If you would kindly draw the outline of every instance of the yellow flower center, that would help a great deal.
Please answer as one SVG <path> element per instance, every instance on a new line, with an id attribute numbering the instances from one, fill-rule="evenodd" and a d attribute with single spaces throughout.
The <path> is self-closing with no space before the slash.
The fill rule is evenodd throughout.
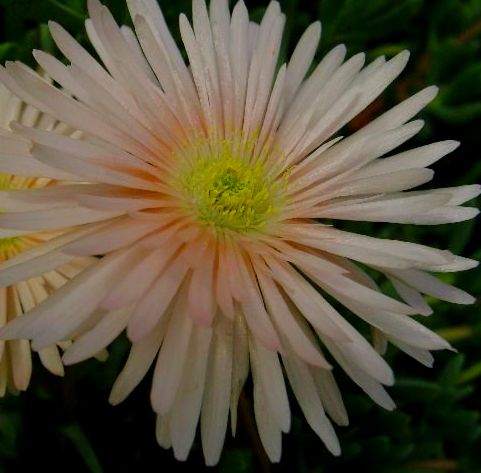
<path id="1" fill-rule="evenodd" d="M 8 259 L 22 251 L 23 247 L 23 237 L 9 237 L 0 239 L 0 262 Z"/>
<path id="2" fill-rule="evenodd" d="M 0 238 L 0 262 L 7 260 L 12 257 L 21 252 L 32 245 L 32 239 L 27 236 L 15 236 L 13 237 Z M 25 189 L 37 187 L 40 181 L 37 179 L 29 177 L 16 176 L 4 173 L 0 173 L 0 190 L 2 191 L 6 190 Z M 0 208 L 0 213 L 4 213 L 3 212 Z"/>
<path id="3" fill-rule="evenodd" d="M 236 147 L 227 141 L 212 147 L 199 146 L 187 159 L 188 164 L 182 169 L 178 181 L 180 189 L 184 195 L 188 210 L 192 212 L 197 220 L 206 225 L 213 225 L 218 230 L 229 230 L 241 233 L 245 233 L 255 230 L 261 230 L 279 211 L 280 196 L 284 183 L 277 180 L 267 173 L 264 165 L 259 162 L 251 163 L 244 156 L 247 148 L 243 147 L 244 153 L 233 151 Z"/>

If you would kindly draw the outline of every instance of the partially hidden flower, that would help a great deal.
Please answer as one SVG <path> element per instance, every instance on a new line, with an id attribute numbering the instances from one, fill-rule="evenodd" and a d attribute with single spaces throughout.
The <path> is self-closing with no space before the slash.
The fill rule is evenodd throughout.
<path id="1" fill-rule="evenodd" d="M 25 316 L 12 322 L 2 332 L 3 339 L 28 338 L 38 350 L 76 334 L 80 335 L 64 355 L 64 363 L 74 363 L 94 355 L 125 329 L 133 345 L 127 362 L 113 388 L 110 401 L 117 405 L 131 392 L 155 362 L 150 402 L 158 417 L 157 440 L 179 459 L 187 458 L 199 422 L 206 464 L 216 464 L 221 453 L 229 417 L 235 433 L 238 398 L 248 375 L 252 373 L 254 410 L 260 438 L 272 462 L 281 456 L 281 433 L 289 431 L 291 416 L 285 381 L 286 377 L 307 421 L 334 455 L 341 451 L 331 422 L 347 425 L 347 415 L 331 370 L 333 360 L 376 402 L 388 410 L 395 406 L 383 386 L 393 384 L 393 373 L 381 355 L 388 341 L 427 366 L 433 363 L 432 350 L 449 348 L 449 344 L 412 317 L 432 313 L 422 294 L 461 304 L 473 303 L 473 298 L 430 274 L 474 268 L 474 261 L 422 245 L 355 234 L 336 228 L 337 220 L 435 225 L 471 219 L 478 211 L 461 205 L 481 192 L 477 185 L 414 192 L 410 190 L 432 179 L 430 165 L 457 147 L 457 142 L 443 141 L 393 155 L 392 151 L 415 135 L 424 126 L 421 120 L 410 121 L 437 93 L 435 86 L 424 89 L 346 138 L 338 132 L 367 106 L 401 73 L 409 57 L 406 51 L 387 61 L 383 56 L 364 66 L 365 56 L 360 53 L 345 61 L 346 47 L 337 45 L 308 76 L 320 36 L 320 23 L 309 26 L 286 65 L 277 67 L 285 18 L 277 2 L 270 3 L 260 24 L 251 21 L 242 0 L 230 12 L 226 0 L 212 0 L 209 11 L 204 0 L 193 0 L 193 25 L 181 14 L 180 30 L 190 65 L 185 64 L 155 0 L 128 0 L 135 31 L 118 27 L 108 10 L 96 0 L 88 1 L 87 34 L 104 65 L 100 64 L 58 24 L 50 24 L 51 36 L 71 64 L 67 65 L 41 51 L 34 52 L 39 65 L 67 92 L 55 88 L 21 63 L 8 63 L 0 72 L 0 79 L 23 100 L 86 134 L 83 141 L 25 125 L 15 125 L 16 134 L 31 141 L 31 160 L 1 162 L 17 171 L 49 178 L 62 171 L 72 183 L 42 195 L 41 208 L 37 208 L 39 189 L 11 191 L 1 200 L 14 206 L 21 200 L 24 208 L 0 215 L 1 227 L 40 232 L 62 229 L 65 233 L 9 261 L 0 274 L 2 284 L 12 284 L 82 256 L 105 255 Z M 385 295 L 362 267 L 368 267 L 389 279 L 400 297 Z M 367 341 L 340 312 L 356 314 L 362 326 L 372 328 L 373 336 Z"/>
<path id="2" fill-rule="evenodd" d="M 52 172 L 49 178 L 42 177 L 43 167 L 37 168 L 29 154 L 29 141 L 11 133 L 10 122 L 75 137 L 76 132 L 70 128 L 22 101 L 0 84 L 0 160 L 5 160 L 1 167 L 0 180 L 0 213 L 7 209 L 17 211 L 31 210 L 42 208 L 42 195 L 48 195 L 66 176 L 62 171 Z M 31 276 L 23 271 L 22 278 L 7 286 L 0 287 L 0 327 L 22 315 L 44 301 L 53 292 L 79 273 L 91 260 L 83 257 L 72 261 L 68 258 L 64 266 L 56 260 L 54 267 L 46 267 L 44 275 L 36 273 Z M 26 390 L 30 381 L 32 370 L 32 363 L 30 343 L 27 339 L 0 341 L 0 396 L 4 396 L 7 390 L 14 392 Z M 39 245 L 48 244 L 48 240 L 59 235 L 59 231 L 33 231 L 3 227 L 0 231 L 0 261 L 3 267 L 9 267 L 12 257 L 18 263 L 22 261 L 23 252 L 36 253 Z M 40 362 L 54 374 L 63 376 L 64 370 L 58 348 L 55 343 L 39 351 Z M 34 192 L 38 198 L 35 203 L 18 200 L 14 203 L 10 201 L 9 195 L 19 195 L 26 190 Z M 69 342 L 59 340 L 58 344 L 65 348 Z M 7 161 L 14 162 L 13 173 Z M 22 166 L 26 172 L 35 169 L 33 173 L 22 173 Z"/>

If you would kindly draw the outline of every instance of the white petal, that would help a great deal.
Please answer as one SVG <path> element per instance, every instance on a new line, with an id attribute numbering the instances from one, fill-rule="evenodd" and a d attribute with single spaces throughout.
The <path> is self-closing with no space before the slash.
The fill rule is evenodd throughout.
<path id="1" fill-rule="evenodd" d="M 281 430 L 271 414 L 269 407 L 269 401 L 263 389 L 255 383 L 254 386 L 254 410 L 255 418 L 261 442 L 271 462 L 276 463 L 280 461 L 282 448 L 282 439 Z"/>
<path id="2" fill-rule="evenodd" d="M 62 358 L 63 362 L 67 365 L 76 363 L 87 359 L 94 356 L 109 345 L 125 328 L 132 311 L 131 306 L 107 313 L 101 318 L 99 323 L 90 330 L 75 340 L 71 346 L 66 350 Z"/>
<path id="3" fill-rule="evenodd" d="M 241 284 L 243 285 L 245 293 L 240 302 L 248 326 L 250 330 L 264 345 L 267 348 L 274 351 L 280 349 L 280 342 L 277 334 L 268 314 L 265 309 L 255 276 L 250 266 L 250 262 L 245 261 L 244 257 L 239 253 L 237 256 L 238 269 L 241 275 Z"/>
<path id="4" fill-rule="evenodd" d="M 249 373 L 249 358 L 248 335 L 248 331 L 244 316 L 238 309 L 233 322 L 233 344 L 232 377 L 231 388 L 230 407 L 231 427 L 232 435 L 235 436 L 237 423 L 238 401 L 245 382 Z"/>
<path id="5" fill-rule="evenodd" d="M 307 212 L 305 216 L 362 221 L 380 222 L 401 223 L 413 223 L 417 218 L 425 213 L 442 206 L 447 202 L 448 196 L 444 194 L 411 195 L 407 192 L 399 195 L 392 194 L 375 198 L 364 202 L 352 200 L 348 200 L 324 206 L 321 205 L 318 210 L 311 212 Z"/>
<path id="6" fill-rule="evenodd" d="M 270 277 L 256 267 L 256 272 L 265 302 L 269 313 L 273 319 L 278 329 L 286 338 L 289 342 L 294 352 L 305 361 L 316 366 L 321 366 L 325 368 L 330 368 L 330 366 L 321 354 L 318 348 L 295 321 L 295 319 L 281 293 Z"/>
<path id="7" fill-rule="evenodd" d="M 287 127 L 289 123 L 294 123 L 296 117 L 304 111 L 315 102 L 319 96 L 322 89 L 333 73 L 339 68 L 343 61 L 346 53 L 346 47 L 343 45 L 338 45 L 329 52 L 321 61 L 317 66 L 314 71 L 302 84 L 298 93 L 287 111 L 282 123 Z"/>
<path id="8" fill-rule="evenodd" d="M 116 286 L 115 285 L 101 304 L 102 307 L 109 310 L 113 310 L 140 301 L 142 297 L 154 282 L 174 253 L 177 251 L 178 247 L 174 245 L 166 248 L 160 248 L 156 250 L 145 253 L 141 259 L 134 265 L 129 270 Z"/>
<path id="9" fill-rule="evenodd" d="M 68 208 L 30 211 L 22 212 L 11 212 L 0 215 L 0 225 L 5 227 L 14 228 L 22 230 L 32 230 L 36 231 L 53 230 L 64 228 L 75 225 L 80 225 L 110 219 L 119 215 L 119 212 L 107 212 L 88 209 L 80 207 L 72 207 Z"/>
<path id="10" fill-rule="evenodd" d="M 432 367 L 434 362 L 434 358 L 431 353 L 427 350 L 420 349 L 412 346 L 406 343 L 404 343 L 392 337 L 389 337 L 389 341 L 395 345 L 401 350 L 425 366 Z"/>
<path id="11" fill-rule="evenodd" d="M 290 59 L 287 71 L 286 87 L 285 91 L 286 97 L 286 102 L 290 102 L 296 93 L 298 88 L 303 80 L 313 60 L 321 35 L 321 26 L 320 22 L 315 22 L 307 28 L 298 43 Z"/>
<path id="12" fill-rule="evenodd" d="M 272 258 L 267 261 L 272 273 L 273 278 L 278 281 L 286 293 L 302 314 L 311 324 L 327 336 L 339 341 L 346 341 L 350 339 L 337 324 L 337 320 L 341 317 L 303 277 L 299 276 L 297 272 L 292 268 L 277 262 Z"/>
<path id="13" fill-rule="evenodd" d="M 342 426 L 348 425 L 348 415 L 342 399 L 341 393 L 338 387 L 334 377 L 331 371 L 322 369 L 312 368 L 310 369 L 320 396 L 322 402 L 326 411 L 333 421 Z"/>
<path id="14" fill-rule="evenodd" d="M 137 341 L 144 337 L 164 316 L 172 300 L 180 287 L 189 268 L 190 264 L 181 254 L 175 257 L 171 263 L 161 274 L 153 284 L 137 306 L 129 322 L 127 329 L 128 337 L 133 341 Z"/>
<path id="15" fill-rule="evenodd" d="M 364 178 L 374 176 L 378 176 L 406 169 L 415 169 L 429 166 L 453 151 L 459 146 L 459 142 L 449 140 L 431 144 L 406 151 L 380 160 L 376 160 L 355 173 L 358 178 Z"/>
<path id="16" fill-rule="evenodd" d="M 0 284 L 9 285 L 15 282 L 33 277 L 54 269 L 74 259 L 74 256 L 61 254 L 59 249 L 64 245 L 104 225 L 104 221 L 103 223 L 89 225 L 78 230 L 66 233 L 58 237 L 56 237 L 42 244 L 26 250 L 0 264 L 1 273 L 0 276 Z"/>
<path id="17" fill-rule="evenodd" d="M 181 381 L 185 364 L 187 360 L 188 351 L 193 325 L 192 319 L 187 315 L 186 294 L 186 288 L 184 283 L 184 288 L 180 290 L 175 302 L 167 328 L 164 341 L 160 350 L 154 372 L 150 397 L 152 406 L 155 412 L 161 415 L 167 414 L 172 407 Z"/>
<path id="18" fill-rule="evenodd" d="M 182 383 L 177 394 L 171 413 L 170 430 L 173 450 L 175 458 L 179 460 L 184 461 L 187 457 L 195 437 L 196 429 L 200 414 L 203 393 L 206 380 L 206 370 L 212 332 L 211 328 L 194 327 L 189 349 L 188 360 L 184 368 Z"/>
<path id="19" fill-rule="evenodd" d="M 84 237 L 80 238 L 69 244 L 65 245 L 61 250 L 65 253 L 78 256 L 106 254 L 132 244 L 142 237 L 156 230 L 162 224 L 147 221 L 141 222 L 129 218 L 125 218 L 111 223 L 110 225 L 105 226 L 98 230 L 90 233 Z"/>
<path id="20" fill-rule="evenodd" d="M 393 401 L 379 382 L 376 381 L 352 363 L 353 361 L 349 357 L 345 357 L 342 353 L 338 351 L 336 345 L 330 341 L 325 339 L 324 343 L 329 350 L 333 355 L 337 361 L 352 380 L 370 397 L 379 405 L 388 410 L 392 410 L 396 407 Z"/>
<path id="21" fill-rule="evenodd" d="M 341 452 L 340 445 L 332 425 L 326 416 L 311 374 L 306 364 L 300 361 L 294 356 L 283 356 L 283 361 L 292 389 L 308 423 L 311 427 L 321 439 L 332 454 L 338 456 Z"/>
<path id="22" fill-rule="evenodd" d="M 417 244 L 395 240 L 380 239 L 343 231 L 330 227 L 310 225 L 286 230 L 292 234 L 293 241 L 306 244 L 308 246 L 339 255 L 370 265 L 397 268 L 408 268 L 417 267 L 435 270 L 456 261 L 458 257 L 447 251 L 443 251 Z"/>
<path id="23" fill-rule="evenodd" d="M 249 63 L 249 52 L 246 46 L 249 40 L 249 21 L 247 8 L 242 0 L 239 0 L 233 8 L 230 30 L 231 41 L 230 44 L 230 57 L 232 68 L 233 81 L 235 100 L 234 106 L 235 108 L 234 125 L 237 129 L 241 128 L 244 115 L 245 103 L 245 96 L 247 88 L 247 82 Z"/>
<path id="24" fill-rule="evenodd" d="M 166 324 L 166 319 L 163 319 L 149 334 L 138 342 L 133 343 L 126 364 L 117 378 L 112 388 L 109 400 L 111 404 L 116 405 L 123 401 L 133 390 L 145 376 L 154 360 L 164 337 Z"/>
<path id="25" fill-rule="evenodd" d="M 188 301 L 188 313 L 195 323 L 207 326 L 211 324 L 215 314 L 216 307 L 215 303 L 213 286 L 214 282 L 214 268 L 216 256 L 214 241 L 209 241 L 205 250 L 194 266 L 187 297 Z"/>
<path id="26" fill-rule="evenodd" d="M 82 323 L 97 308 L 98 304 L 113 283 L 118 272 L 126 269 L 132 261 L 132 251 L 110 255 L 84 271 L 72 281 L 58 290 L 45 301 L 30 311 L 28 315 L 11 323 L 8 327 L 4 328 L 3 336 L 7 338 L 22 336 L 34 338 L 33 349 L 41 349 L 53 343 L 64 339 Z"/>
<path id="27" fill-rule="evenodd" d="M 374 311 L 367 307 L 354 307 L 343 300 L 344 304 L 360 317 L 370 324 L 382 331 L 416 347 L 429 350 L 450 349 L 450 344 L 436 334 L 428 329 L 418 322 L 408 316 L 390 312 Z"/>
<path id="28" fill-rule="evenodd" d="M 438 88 L 435 86 L 429 86 L 399 104 L 372 121 L 356 133 L 365 134 L 377 131 L 389 130 L 404 124 L 414 116 L 430 102 L 434 99 L 438 92 Z"/>
<path id="29" fill-rule="evenodd" d="M 454 287 L 441 281 L 437 278 L 425 272 L 413 269 L 407 269 L 405 270 L 392 270 L 393 274 L 408 285 L 425 294 L 427 294 L 442 300 L 457 304 L 471 304 L 475 302 L 475 298 L 464 291 Z"/>
<path id="30" fill-rule="evenodd" d="M 219 324 L 214 330 L 214 336 L 212 341 L 207 370 L 205 390 L 203 400 L 201 416 L 201 438 L 205 461 L 207 466 L 213 466 L 219 461 L 226 432 L 228 417 L 232 378 L 232 329 L 224 318 L 218 318 Z"/>
<path id="31" fill-rule="evenodd" d="M 389 278 L 400 297 L 407 303 L 417 310 L 419 314 L 424 315 L 431 315 L 433 311 L 425 300 L 423 296 L 417 291 L 396 278 L 388 276 Z"/>
<path id="32" fill-rule="evenodd" d="M 254 374 L 255 384 L 259 384 L 271 413 L 281 431 L 288 432 L 290 428 L 290 411 L 288 398 L 281 366 L 276 352 L 272 352 L 267 350 L 252 337 L 249 344 L 252 370 Z"/>

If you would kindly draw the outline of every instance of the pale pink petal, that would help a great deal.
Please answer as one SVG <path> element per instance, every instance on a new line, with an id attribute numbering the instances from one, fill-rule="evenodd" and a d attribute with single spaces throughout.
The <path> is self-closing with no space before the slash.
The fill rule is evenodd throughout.
<path id="1" fill-rule="evenodd" d="M 331 371 L 311 367 L 311 372 L 321 399 L 321 401 L 326 411 L 333 421 L 338 425 L 345 426 L 349 424 L 347 412 L 339 388 Z"/>
<path id="2" fill-rule="evenodd" d="M 314 57 L 321 35 L 321 26 L 320 22 L 315 22 L 307 28 L 303 35 L 296 46 L 288 65 L 286 82 L 285 97 L 286 102 L 290 102 L 295 95 L 313 61 Z"/>
<path id="3" fill-rule="evenodd" d="M 126 327 L 132 311 L 132 307 L 129 307 L 110 312 L 104 315 L 96 325 L 90 330 L 75 340 L 73 344 L 66 350 L 62 357 L 63 363 L 67 365 L 79 362 L 94 356 L 111 343 Z"/>
<path id="4" fill-rule="evenodd" d="M 201 439 L 206 465 L 215 465 L 219 459 L 224 441 L 227 425 L 231 392 L 232 378 L 232 329 L 225 318 L 218 318 L 218 327 L 215 327 L 210 351 L 206 377 L 210 380 L 205 387 L 202 406 L 201 419 Z"/>
<path id="5" fill-rule="evenodd" d="M 242 127 L 244 115 L 245 100 L 245 96 L 247 89 L 247 84 L 248 70 L 250 61 L 248 48 L 245 47 L 249 40 L 249 21 L 248 12 L 243 0 L 239 0 L 236 4 L 233 10 L 231 19 L 230 32 L 231 39 L 230 44 L 230 59 L 232 68 L 233 84 L 235 100 L 234 105 L 235 110 L 233 124 L 237 130 Z"/>
<path id="6" fill-rule="evenodd" d="M 281 366 L 276 352 L 268 351 L 253 338 L 251 338 L 249 344 L 251 364 L 255 385 L 260 385 L 262 391 L 262 395 L 265 399 L 272 415 L 279 429 L 284 432 L 288 432 L 290 428 L 291 417 L 288 398 Z"/>
<path id="7" fill-rule="evenodd" d="M 129 272 L 122 278 L 118 284 L 113 287 L 101 304 L 103 308 L 112 310 L 132 304 L 141 299 L 141 298 L 151 286 L 164 268 L 167 263 L 178 249 L 180 245 L 173 245 L 166 248 L 162 248 L 144 253 L 140 260 L 136 264 L 132 266 Z"/>
<path id="8" fill-rule="evenodd" d="M 143 298 L 138 304 L 129 322 L 127 329 L 127 333 L 130 339 L 134 342 L 138 341 L 148 334 L 157 323 L 161 320 L 182 283 L 190 266 L 190 262 L 184 259 L 181 252 L 170 265 L 167 266 L 150 288 Z"/>
<path id="9" fill-rule="evenodd" d="M 240 303 L 250 330 L 261 340 L 265 347 L 271 350 L 279 350 L 281 346 L 278 336 L 268 314 L 265 309 L 253 270 L 250 266 L 250 262 L 246 261 L 243 255 L 238 253 L 236 258 L 241 277 L 240 284 L 242 284 L 245 292 Z"/>
<path id="10" fill-rule="evenodd" d="M 115 281 L 114 275 L 118 278 L 118 273 L 127 268 L 132 261 L 133 252 L 126 252 L 113 254 L 87 269 L 71 282 L 61 288 L 45 301 L 36 307 L 27 315 L 14 321 L 3 329 L 2 335 L 6 338 L 25 336 L 35 339 L 33 344 L 36 349 L 41 349 L 68 336 L 70 332 L 79 326 L 96 308 L 108 290 Z"/>
<path id="11" fill-rule="evenodd" d="M 214 268 L 216 255 L 215 248 L 215 244 L 208 236 L 208 240 L 205 249 L 193 266 L 192 273 L 187 298 L 188 304 L 187 311 L 189 316 L 193 319 L 194 323 L 200 324 L 206 326 L 210 326 L 215 315 L 216 307 L 214 296 Z"/>
<path id="12" fill-rule="evenodd" d="M 380 383 L 376 381 L 355 365 L 353 364 L 353 360 L 345 356 L 337 349 L 336 345 L 328 340 L 323 341 L 336 360 L 353 381 L 372 399 L 379 405 L 388 410 L 392 410 L 396 407 L 393 401 Z"/>
<path id="13" fill-rule="evenodd" d="M 73 256 L 63 254 L 59 251 L 63 245 L 67 244 L 75 239 L 83 236 L 96 229 L 105 223 L 103 222 L 99 224 L 88 225 L 72 232 L 68 232 L 58 237 L 53 238 L 41 245 L 33 247 L 24 251 L 0 264 L 2 271 L 0 278 L 0 283 L 6 285 L 14 283 L 23 279 L 28 279 L 54 269 L 72 260 Z"/>
<path id="14" fill-rule="evenodd" d="M 133 244 L 141 238 L 159 228 L 162 224 L 147 221 L 143 222 L 136 221 L 129 218 L 123 218 L 87 235 L 86 236 L 64 246 L 61 250 L 65 253 L 77 256 L 105 254 Z"/>
<path id="15" fill-rule="evenodd" d="M 434 276 L 422 271 L 413 269 L 406 269 L 402 270 L 393 270 L 392 274 L 406 284 L 423 293 L 456 304 L 471 304 L 475 302 L 475 298 L 461 290 L 443 282 Z"/>
<path id="16" fill-rule="evenodd" d="M 23 230 L 32 230 L 37 231 L 52 230 L 69 227 L 73 225 L 77 225 L 96 222 L 110 219 L 119 215 L 120 213 L 99 211 L 78 207 L 72 207 L 67 209 L 63 208 L 59 209 L 30 211 L 22 212 L 11 212 L 0 215 L 0 225 L 7 227 Z"/>
<path id="17" fill-rule="evenodd" d="M 294 352 L 305 361 L 316 366 L 321 366 L 328 369 L 330 366 L 321 354 L 318 348 L 295 321 L 295 319 L 277 286 L 267 274 L 256 266 L 256 272 L 265 302 L 269 313 L 273 319 L 278 329 L 289 342 Z"/>
<path id="18" fill-rule="evenodd" d="M 254 390 L 253 394 L 254 402 L 254 411 L 256 423 L 262 445 L 270 461 L 276 463 L 280 461 L 282 448 L 282 435 L 281 430 L 275 420 L 271 413 L 269 402 L 265 390 L 260 387 L 258 383 L 254 383 Z"/>
<path id="19" fill-rule="evenodd" d="M 172 314 L 168 323 L 166 331 L 165 338 L 160 350 L 154 372 L 151 391 L 150 395 L 152 407 L 157 414 L 166 415 L 171 409 L 181 382 L 184 368 L 187 361 L 188 350 L 190 342 L 193 326 L 193 322 L 187 313 L 186 292 L 186 283 L 180 290 L 172 309 Z"/>
<path id="20" fill-rule="evenodd" d="M 283 289 L 305 318 L 314 326 L 327 336 L 340 341 L 346 341 L 350 339 L 338 325 L 337 322 L 341 317 L 333 307 L 329 305 L 315 289 L 292 268 L 276 261 L 272 258 L 267 261 L 269 266 L 272 271 L 272 277 L 279 282 Z"/>
<path id="21" fill-rule="evenodd" d="M 225 255 L 225 249 L 222 244 L 219 244 L 217 248 L 217 264 L 215 280 L 215 297 L 218 305 L 223 314 L 232 319 L 235 317 L 234 306 L 233 294 L 230 287 L 229 280 L 229 269 L 227 263 L 227 259 Z"/>
<path id="22" fill-rule="evenodd" d="M 321 439 L 332 454 L 338 456 L 341 452 L 340 445 L 331 423 L 326 416 L 312 376 L 307 365 L 293 356 L 283 356 L 283 361 L 292 389 L 309 425 Z"/>
<path id="23" fill-rule="evenodd" d="M 248 331 L 244 316 L 238 309 L 233 322 L 233 344 L 232 349 L 233 353 L 232 364 L 232 377 L 231 386 L 230 409 L 231 427 L 232 435 L 235 436 L 237 424 L 237 414 L 239 397 L 249 374 L 249 358 Z"/>
<path id="24" fill-rule="evenodd" d="M 127 362 L 113 385 L 109 398 L 111 404 L 116 405 L 123 401 L 128 396 L 144 377 L 152 364 L 157 354 L 165 334 L 166 322 L 165 317 L 147 336 L 132 345 Z"/>
<path id="25" fill-rule="evenodd" d="M 171 413 L 170 433 L 175 457 L 179 460 L 185 460 L 193 443 L 200 414 L 202 400 L 204 389 L 206 382 L 206 370 L 212 332 L 211 328 L 194 327 L 190 343 L 188 356 L 188 361 L 185 365 L 181 384 L 178 391 Z"/>

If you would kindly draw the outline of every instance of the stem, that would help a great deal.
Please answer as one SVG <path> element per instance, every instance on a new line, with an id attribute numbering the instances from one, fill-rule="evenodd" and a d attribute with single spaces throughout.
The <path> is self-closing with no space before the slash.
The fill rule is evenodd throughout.
<path id="1" fill-rule="evenodd" d="M 413 468 L 429 469 L 435 471 L 454 471 L 458 469 L 457 461 L 446 459 L 440 459 L 438 460 L 428 460 L 411 463 L 409 467 Z"/>
<path id="2" fill-rule="evenodd" d="M 481 19 L 480 19 L 464 31 L 458 36 L 457 40 L 459 44 L 463 44 L 469 41 L 481 33 Z"/>

